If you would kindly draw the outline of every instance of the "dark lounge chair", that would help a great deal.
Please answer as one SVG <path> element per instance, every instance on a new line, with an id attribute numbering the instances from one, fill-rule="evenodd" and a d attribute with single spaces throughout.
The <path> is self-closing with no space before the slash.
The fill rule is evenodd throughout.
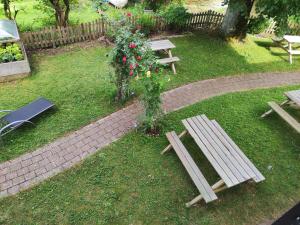
<path id="1" fill-rule="evenodd" d="M 48 100 L 44 98 L 38 98 L 38 99 L 27 105 L 19 109 L 14 111 L 10 110 L 0 110 L 0 112 L 8 112 L 8 114 L 7 114 L 1 118 L 0 119 L 0 138 L 6 134 L 12 131 L 26 123 L 33 124 L 30 120 L 38 116 L 42 113 L 51 108 L 54 107 L 54 104 Z"/>

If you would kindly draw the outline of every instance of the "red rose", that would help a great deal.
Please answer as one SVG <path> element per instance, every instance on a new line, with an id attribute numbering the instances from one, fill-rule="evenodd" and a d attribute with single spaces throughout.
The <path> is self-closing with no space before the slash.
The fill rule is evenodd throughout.
<path id="1" fill-rule="evenodd" d="M 133 70 L 134 68 L 134 67 L 131 63 L 130 65 L 130 69 Z"/>
<path id="2" fill-rule="evenodd" d="M 126 63 L 127 59 L 125 55 L 122 59 L 123 63 Z"/>
<path id="3" fill-rule="evenodd" d="M 132 76 L 133 76 L 133 71 L 131 69 L 129 75 Z"/>
<path id="4" fill-rule="evenodd" d="M 138 67 L 139 66 L 137 62 L 135 66 Z"/>
<path id="5" fill-rule="evenodd" d="M 134 49 L 136 46 L 136 44 L 134 43 L 130 43 L 129 45 L 129 49 L 130 48 Z"/>
<path id="6" fill-rule="evenodd" d="M 141 56 L 137 56 L 137 60 L 139 61 L 143 58 Z"/>

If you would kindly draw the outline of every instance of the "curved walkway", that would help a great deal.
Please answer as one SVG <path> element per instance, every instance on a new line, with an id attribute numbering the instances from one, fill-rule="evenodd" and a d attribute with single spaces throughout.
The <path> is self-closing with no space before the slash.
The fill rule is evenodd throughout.
<path id="1" fill-rule="evenodd" d="M 137 102 L 104 118 L 84 127 L 77 131 L 59 139 L 54 142 L 36 150 L 36 151 L 25 154 L 15 159 L 0 164 L 0 197 L 2 197 L 15 194 L 20 191 L 28 188 L 73 166 L 92 154 L 120 138 L 134 127 L 135 127 L 138 115 L 142 112 L 142 106 Z M 300 72 L 295 73 L 270 73 L 228 77 L 206 80 L 193 83 L 163 93 L 163 108 L 166 113 L 171 112 L 211 97 L 227 93 L 262 88 L 267 88 L 288 85 L 300 84 Z"/>

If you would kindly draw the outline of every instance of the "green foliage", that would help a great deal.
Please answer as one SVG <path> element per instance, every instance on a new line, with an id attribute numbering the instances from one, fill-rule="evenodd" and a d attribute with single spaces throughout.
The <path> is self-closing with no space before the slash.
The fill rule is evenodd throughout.
<path id="1" fill-rule="evenodd" d="M 104 11 L 108 10 L 109 6 L 109 4 L 108 0 L 93 0 L 93 8 L 99 11 L 106 12 Z"/>
<path id="2" fill-rule="evenodd" d="M 143 91 L 142 100 L 144 104 L 145 114 L 141 122 L 142 126 L 146 132 L 152 132 L 157 129 L 161 112 L 160 104 L 161 104 L 160 96 L 162 88 L 160 79 L 161 69 L 153 52 L 148 45 L 142 33 L 138 30 L 133 29 L 133 28 L 128 21 L 116 30 L 115 46 L 112 52 L 112 64 L 115 69 L 113 76 L 114 83 L 116 84 L 117 90 L 116 99 L 120 102 L 126 101 L 132 92 L 130 86 L 130 80 L 134 78 L 142 83 Z M 129 18 L 132 14 L 128 14 Z"/>
<path id="3" fill-rule="evenodd" d="M 251 18 L 249 19 L 248 28 L 248 32 L 251 34 L 259 34 L 266 30 L 270 24 L 270 19 L 260 16 L 259 17 Z"/>
<path id="4" fill-rule="evenodd" d="M 0 48 L 0 63 L 11 62 L 15 61 L 19 61 L 23 59 L 23 56 L 22 51 L 18 44 L 15 43 L 13 44 L 2 45 Z"/>
<path id="5" fill-rule="evenodd" d="M 69 15 L 71 8 L 77 5 L 78 5 L 78 0 L 36 0 L 38 1 L 38 5 L 34 6 L 38 9 L 49 15 L 50 17 L 54 17 L 58 26 L 66 26 L 69 22 Z"/>
<path id="6" fill-rule="evenodd" d="M 184 28 L 188 19 L 189 19 L 190 15 L 187 11 L 187 10 L 182 4 L 174 3 L 176 4 L 171 4 L 164 8 L 160 13 L 160 14 L 166 21 L 169 24 L 170 28 L 171 29 L 175 31 L 182 31 Z"/>
<path id="7" fill-rule="evenodd" d="M 156 11 L 164 4 L 168 4 L 166 3 L 170 1 L 166 0 L 145 0 L 145 5 L 147 9 L 150 9 Z"/>
<path id="8" fill-rule="evenodd" d="M 1 0 L 0 2 L 3 6 L 3 10 L 5 15 L 7 19 L 11 20 L 15 20 L 17 16 L 18 12 L 19 14 L 20 9 L 17 8 L 15 3 L 21 1 L 19 0 Z"/>
<path id="9" fill-rule="evenodd" d="M 137 22 L 139 26 L 140 31 L 147 36 L 151 34 L 151 33 L 155 31 L 155 21 L 151 18 L 153 18 L 151 14 L 143 13 L 141 15 L 137 17 Z"/>
<path id="10" fill-rule="evenodd" d="M 111 54 L 111 63 L 115 69 L 115 73 L 113 75 L 113 80 L 116 85 L 117 89 L 117 93 L 116 97 L 117 101 L 122 102 L 126 101 L 130 97 L 131 91 L 129 86 L 129 82 L 131 77 L 137 77 L 142 70 L 144 70 L 144 65 L 147 59 L 144 55 L 149 52 L 144 50 L 145 45 L 145 41 L 142 34 L 138 31 L 133 31 L 133 28 L 130 23 L 125 21 L 125 25 L 114 27 L 115 31 L 114 33 L 115 37 L 115 46 Z"/>
<path id="11" fill-rule="evenodd" d="M 258 0 L 256 5 L 257 9 L 256 7 L 257 12 L 270 18 L 274 19 L 275 22 L 276 20 L 277 28 L 277 33 L 280 34 L 285 34 L 290 32 L 289 22 L 291 18 L 299 18 L 295 20 L 299 22 L 300 14 L 300 7 L 299 0 L 277 0 L 275 4 L 273 0 Z"/>
<path id="12" fill-rule="evenodd" d="M 143 90 L 142 101 L 144 106 L 145 112 L 141 119 L 140 124 L 140 128 L 146 133 L 153 134 L 155 135 L 159 133 L 161 122 L 162 113 L 161 106 L 161 93 L 163 88 L 163 84 L 161 76 L 162 74 L 162 70 L 157 62 L 153 62 L 151 66 L 149 71 L 146 72 L 146 76 L 142 76 L 141 80 L 143 85 Z"/>

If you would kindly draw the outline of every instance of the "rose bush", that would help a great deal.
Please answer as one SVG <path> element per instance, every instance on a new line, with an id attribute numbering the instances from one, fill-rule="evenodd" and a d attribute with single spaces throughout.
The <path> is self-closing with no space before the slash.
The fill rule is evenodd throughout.
<path id="1" fill-rule="evenodd" d="M 161 115 L 161 101 L 160 96 L 162 88 L 161 76 L 162 72 L 160 64 L 144 38 L 144 35 L 138 30 L 130 25 L 130 23 L 124 23 L 123 26 L 118 27 L 118 29 L 115 33 L 115 46 L 112 51 L 111 62 L 115 70 L 113 77 L 117 90 L 116 97 L 117 101 L 122 102 L 126 101 L 132 92 L 130 85 L 131 80 L 136 80 L 137 82 L 141 82 L 143 89 L 142 100 L 145 109 L 145 113 L 140 122 L 142 128 L 147 132 L 153 132 L 158 130 L 159 119 Z M 128 12 L 127 17 L 132 16 Z"/>

